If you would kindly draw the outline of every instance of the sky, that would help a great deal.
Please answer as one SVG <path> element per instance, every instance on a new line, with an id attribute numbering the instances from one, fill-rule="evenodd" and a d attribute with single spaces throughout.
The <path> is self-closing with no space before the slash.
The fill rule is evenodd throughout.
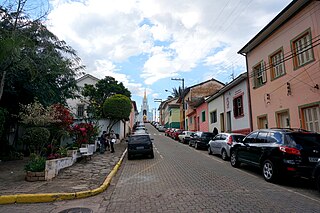
<path id="1" fill-rule="evenodd" d="M 86 66 L 85 72 L 101 79 L 107 76 L 112 76 L 118 81 L 123 83 L 132 93 L 132 100 L 136 101 L 139 112 L 145 90 L 146 91 L 150 110 L 159 107 L 159 102 L 154 102 L 154 98 L 164 100 L 172 93 L 164 91 L 180 87 L 182 82 L 171 80 L 171 78 L 184 78 L 185 88 L 213 78 L 223 83 L 229 82 L 240 74 L 246 71 L 244 56 L 236 53 L 282 10 L 292 1 L 289 0 L 170 0 L 47 0 L 50 10 L 45 24 L 59 39 L 63 40 L 77 51 L 77 55 L 82 59 L 82 64 Z M 43 0 L 29 0 L 33 2 Z"/>

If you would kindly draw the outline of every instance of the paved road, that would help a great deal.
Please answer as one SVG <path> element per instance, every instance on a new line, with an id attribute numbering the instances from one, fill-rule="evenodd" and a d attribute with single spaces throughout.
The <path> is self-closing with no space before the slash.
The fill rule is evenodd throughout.
<path id="1" fill-rule="evenodd" d="M 110 188 L 106 192 L 94 197 L 80 200 L 59 202 L 48 204 L 10 205 L 6 207 L 7 212 L 41 212 L 45 209 L 49 212 L 59 212 L 70 207 L 86 207 L 95 212 L 193 212 L 307 212 L 320 212 L 320 195 L 312 187 L 310 182 L 290 181 L 285 184 L 273 184 L 265 182 L 260 174 L 255 170 L 244 167 L 237 169 L 231 167 L 229 162 L 222 161 L 218 156 L 209 156 L 206 151 L 200 151 L 172 140 L 157 132 L 151 125 L 146 126 L 154 139 L 155 149 L 155 159 L 145 159 L 141 158 L 129 161 L 125 160 Z"/>

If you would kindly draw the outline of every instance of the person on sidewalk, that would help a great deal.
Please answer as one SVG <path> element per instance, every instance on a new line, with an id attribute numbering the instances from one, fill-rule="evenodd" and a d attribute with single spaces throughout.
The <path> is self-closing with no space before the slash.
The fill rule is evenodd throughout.
<path id="1" fill-rule="evenodd" d="M 103 154 L 105 152 L 106 140 L 106 131 L 103 131 L 101 136 L 100 137 L 100 141 L 99 139 L 100 145 L 100 154 Z"/>
<path id="2" fill-rule="evenodd" d="M 109 136 L 109 140 L 111 149 L 111 153 L 114 153 L 114 145 L 116 141 L 117 138 L 116 135 L 112 129 Z"/>

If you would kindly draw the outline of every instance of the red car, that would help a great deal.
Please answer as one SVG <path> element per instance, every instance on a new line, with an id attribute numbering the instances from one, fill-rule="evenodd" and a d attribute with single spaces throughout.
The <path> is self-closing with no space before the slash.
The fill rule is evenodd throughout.
<path id="1" fill-rule="evenodd" d="M 179 137 L 180 133 L 181 135 L 184 130 L 180 129 L 176 129 L 171 135 L 171 137 L 175 140 L 179 140 L 179 139 L 178 135 Z"/>
<path id="2" fill-rule="evenodd" d="M 171 128 L 167 128 L 165 131 L 165 136 L 169 136 L 169 131 L 170 133 Z"/>

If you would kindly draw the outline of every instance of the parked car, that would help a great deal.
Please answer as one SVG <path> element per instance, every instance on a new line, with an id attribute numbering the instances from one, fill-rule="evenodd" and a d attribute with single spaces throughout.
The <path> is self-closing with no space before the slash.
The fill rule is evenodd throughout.
<path id="1" fill-rule="evenodd" d="M 168 135 L 171 139 L 172 137 L 173 132 L 177 129 L 174 128 L 171 128 L 170 131 L 169 130 L 167 137 Z"/>
<path id="2" fill-rule="evenodd" d="M 235 144 L 231 147 L 230 151 L 231 159 L 230 159 L 232 167 L 239 167 L 241 163 L 245 163 L 251 165 L 261 168 L 264 179 L 269 182 L 276 182 L 280 176 L 301 176 L 309 178 L 312 176 L 312 172 L 317 163 L 320 158 L 320 134 L 310 132 L 302 131 L 298 129 L 260 129 L 252 132 L 245 137 L 243 141 Z"/>
<path id="3" fill-rule="evenodd" d="M 176 129 L 171 135 L 171 136 L 174 140 L 178 140 L 179 139 L 178 136 L 184 131 L 181 129 Z"/>
<path id="4" fill-rule="evenodd" d="M 167 128 L 165 131 L 165 136 L 169 136 L 169 132 L 171 131 L 171 128 Z"/>
<path id="5" fill-rule="evenodd" d="M 224 161 L 230 158 L 230 147 L 235 143 L 241 142 L 245 137 L 246 136 L 242 134 L 232 133 L 219 133 L 221 134 L 217 134 L 213 139 L 209 141 L 208 153 L 209 155 L 214 154 L 222 155 L 221 156 Z"/>
<path id="6" fill-rule="evenodd" d="M 195 133 L 191 131 L 183 131 L 178 137 L 180 142 L 181 142 L 185 144 L 189 142 L 191 135 Z"/>
<path id="7" fill-rule="evenodd" d="M 166 128 L 164 126 L 160 125 L 158 128 L 158 131 L 161 132 L 165 132 Z"/>
<path id="8" fill-rule="evenodd" d="M 193 146 L 197 149 L 207 149 L 209 141 L 213 139 L 215 135 L 214 133 L 210 132 L 196 132 L 193 136 L 189 141 L 189 146 Z"/>
<path id="9" fill-rule="evenodd" d="M 141 155 L 146 155 L 150 157 L 150 158 L 154 158 L 153 145 L 152 140 L 154 140 L 150 138 L 149 134 L 141 133 L 137 134 L 137 133 L 128 137 L 127 141 L 128 143 L 128 147 L 127 152 L 128 156 L 128 160 L 130 160 L 134 157 L 132 156 Z"/>
<path id="10" fill-rule="evenodd" d="M 319 158 L 318 162 L 315 167 L 313 171 L 312 176 L 314 178 L 316 185 L 317 188 L 320 193 L 320 160 Z"/>

